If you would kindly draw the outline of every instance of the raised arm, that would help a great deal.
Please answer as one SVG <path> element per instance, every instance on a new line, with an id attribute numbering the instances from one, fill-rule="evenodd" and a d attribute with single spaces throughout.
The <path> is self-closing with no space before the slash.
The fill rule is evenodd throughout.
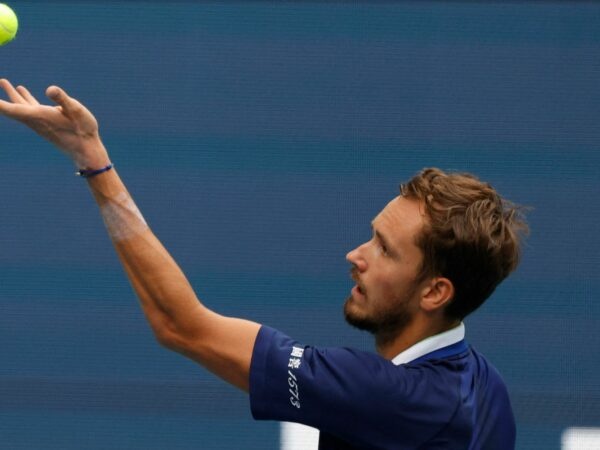
<path id="1" fill-rule="evenodd" d="M 138 296 L 145 315 L 160 343 L 195 360 L 220 377 L 245 391 L 249 390 L 249 371 L 252 352 L 260 325 L 250 321 L 222 316 L 208 309 L 200 302 L 182 271 L 148 226 L 116 171 L 112 169 L 88 179 L 89 186 L 98 204 L 108 232 L 129 279 Z M 46 93 L 58 106 L 41 105 L 27 89 L 21 86 L 15 88 L 3 78 L 0 85 L 11 101 L 0 100 L 0 113 L 23 123 L 54 144 L 71 158 L 80 169 L 94 170 L 109 166 L 110 160 L 99 135 L 97 121 L 87 108 L 56 86 L 49 87 Z"/>

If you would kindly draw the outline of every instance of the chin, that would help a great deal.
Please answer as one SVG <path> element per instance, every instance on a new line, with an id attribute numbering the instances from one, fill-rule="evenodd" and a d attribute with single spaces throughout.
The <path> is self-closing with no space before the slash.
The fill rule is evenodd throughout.
<path id="1" fill-rule="evenodd" d="M 351 326 L 378 336 L 382 336 L 395 335 L 400 332 L 411 322 L 412 318 L 406 308 L 398 307 L 395 309 L 368 312 L 361 308 L 363 302 L 357 302 L 351 295 L 346 301 L 344 305 L 344 313 L 345 319 Z"/>
<path id="2" fill-rule="evenodd" d="M 358 329 L 372 333 L 376 333 L 379 327 L 377 322 L 370 318 L 366 314 L 361 312 L 356 306 L 356 301 L 351 295 L 346 301 L 344 305 L 344 316 L 346 321 L 352 326 Z"/>

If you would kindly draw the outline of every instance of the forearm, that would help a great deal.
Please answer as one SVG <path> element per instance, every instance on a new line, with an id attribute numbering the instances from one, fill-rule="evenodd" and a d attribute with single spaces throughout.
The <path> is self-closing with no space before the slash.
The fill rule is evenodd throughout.
<path id="1" fill-rule="evenodd" d="M 186 277 L 167 251 L 149 228 L 115 169 L 89 179 L 89 185 L 98 204 L 108 232 L 131 283 L 138 296 L 144 312 L 159 341 L 166 344 L 180 336 L 191 336 L 198 332 L 198 320 L 205 309 L 198 300 Z"/>
<path id="2" fill-rule="evenodd" d="M 114 169 L 89 179 L 89 185 L 98 204 L 108 232 L 131 283 L 138 296 L 145 315 L 160 343 L 191 358 L 225 380 L 248 392 L 250 366 L 255 340 L 261 325 L 247 320 L 226 317 L 215 313 L 202 305 L 180 268 L 148 227 L 115 170 Z"/>
<path id="3" fill-rule="evenodd" d="M 88 179 L 89 185 L 98 204 L 107 229 L 153 331 L 162 344 L 195 360 L 222 378 L 243 389 L 248 391 L 250 366 L 255 341 L 260 328 L 259 324 L 251 321 L 221 316 L 204 307 L 197 298 L 186 278 L 176 263 L 148 227 L 116 171 L 112 169 Z M 23 86 L 14 87 L 7 79 L 0 79 L 0 88 L 6 92 L 10 101 L 0 100 L 0 113 L 23 123 L 54 144 L 72 159 L 79 169 L 94 170 L 108 166 L 108 154 L 99 137 L 97 121 L 91 112 L 81 103 L 56 86 L 49 87 L 45 93 L 56 103 L 55 107 L 43 105 Z"/>

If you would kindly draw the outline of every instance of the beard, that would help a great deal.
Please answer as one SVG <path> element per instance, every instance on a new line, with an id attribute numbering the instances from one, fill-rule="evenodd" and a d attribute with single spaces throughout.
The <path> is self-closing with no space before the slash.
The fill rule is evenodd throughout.
<path id="1" fill-rule="evenodd" d="M 368 313 L 357 313 L 352 307 L 352 302 L 355 301 L 352 296 L 348 297 L 344 304 L 344 312 L 345 320 L 352 326 L 360 330 L 366 331 L 374 335 L 379 344 L 384 344 L 394 339 L 411 321 L 413 316 L 409 309 L 409 304 L 414 295 L 417 285 L 401 298 L 400 298 L 384 307 Z M 364 298 L 368 302 L 368 297 Z"/>

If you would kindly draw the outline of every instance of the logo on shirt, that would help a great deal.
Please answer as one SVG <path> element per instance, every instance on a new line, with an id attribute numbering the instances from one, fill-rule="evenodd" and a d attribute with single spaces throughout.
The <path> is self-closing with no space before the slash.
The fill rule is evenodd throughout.
<path id="1" fill-rule="evenodd" d="M 288 367 L 293 369 L 297 369 L 300 367 L 301 363 L 301 359 L 299 359 L 303 356 L 304 348 L 294 347 L 293 346 L 290 356 L 288 364 Z"/>
<path id="2" fill-rule="evenodd" d="M 299 387 L 297 382 L 297 378 L 293 371 L 301 366 L 302 361 L 301 359 L 304 352 L 304 348 L 297 347 L 293 346 L 288 363 L 288 377 L 289 393 L 291 394 L 290 401 L 291 405 L 299 409 L 300 409 Z"/>

